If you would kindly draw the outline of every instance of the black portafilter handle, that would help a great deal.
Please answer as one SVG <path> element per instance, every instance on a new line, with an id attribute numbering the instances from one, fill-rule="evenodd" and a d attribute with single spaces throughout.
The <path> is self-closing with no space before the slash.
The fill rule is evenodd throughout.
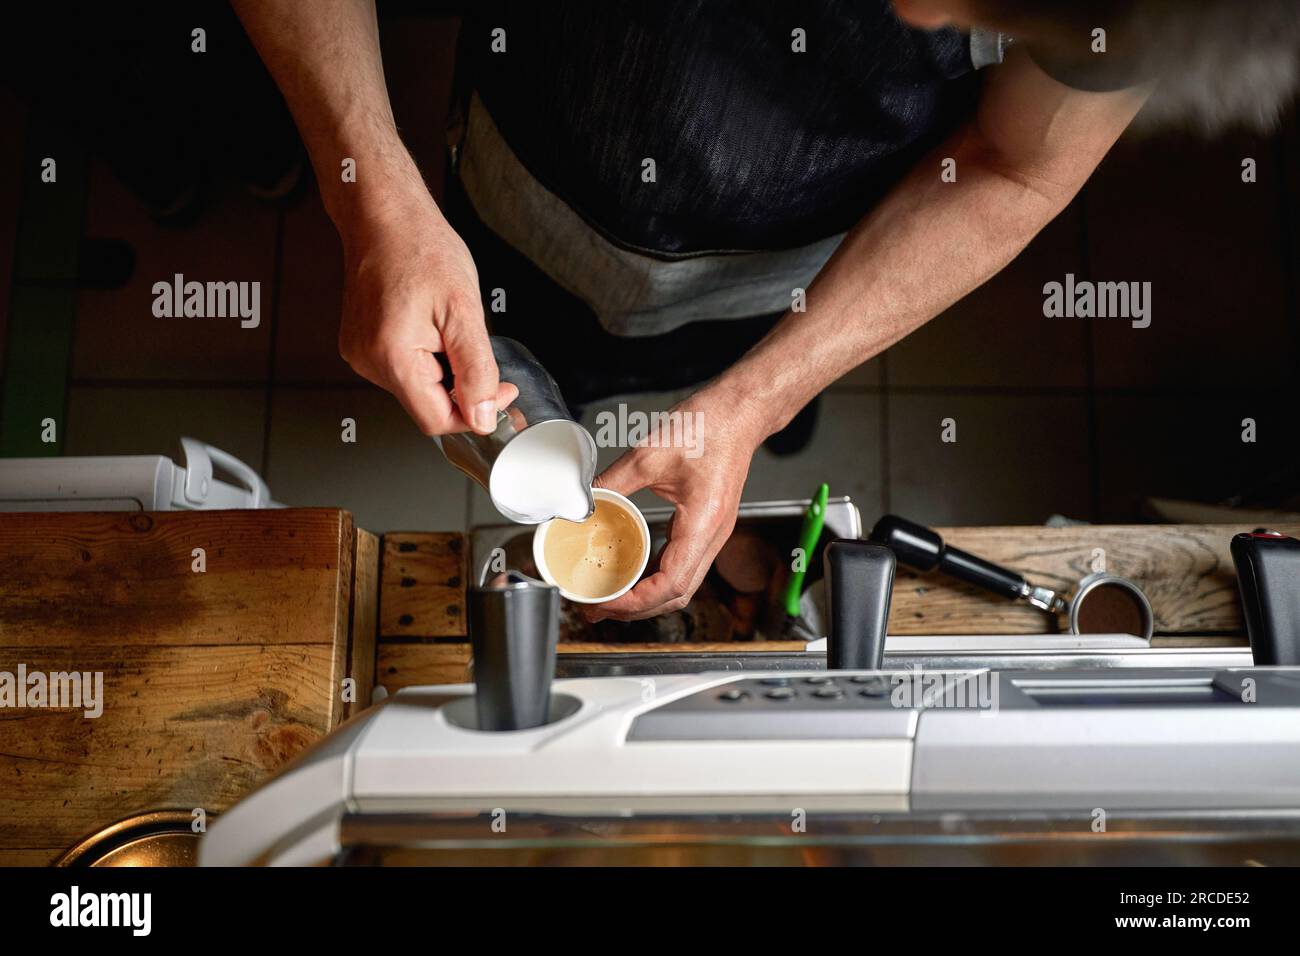
<path id="1" fill-rule="evenodd" d="M 882 665 L 896 559 L 892 551 L 879 545 L 857 540 L 838 539 L 830 542 L 823 551 L 826 609 L 829 624 L 827 642 L 827 667 L 832 670 L 880 670 Z"/>
<path id="2" fill-rule="evenodd" d="M 1258 666 L 1300 666 L 1300 541 L 1262 528 L 1253 532 L 1237 534 L 1232 539 L 1230 549 L 1236 569 L 1246 625 L 1254 662 Z"/>
<path id="3" fill-rule="evenodd" d="M 917 570 L 928 571 L 937 568 L 941 571 L 975 586 L 1012 599 L 1025 597 L 1031 589 L 1023 576 L 956 548 L 948 547 L 941 536 L 933 530 L 890 513 L 882 517 L 873 528 L 869 537 L 871 541 L 889 548 L 901 563 Z"/>

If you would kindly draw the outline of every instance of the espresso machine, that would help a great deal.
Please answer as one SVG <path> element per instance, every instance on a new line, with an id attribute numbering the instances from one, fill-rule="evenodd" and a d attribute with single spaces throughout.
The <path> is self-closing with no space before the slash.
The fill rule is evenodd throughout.
<path id="1" fill-rule="evenodd" d="M 1260 660 L 1233 665 L 1124 668 L 898 667 L 883 655 L 895 552 L 871 541 L 835 540 L 824 551 L 828 620 L 827 668 L 553 679 L 554 590 L 517 574 L 484 583 L 470 597 L 476 683 L 407 688 L 357 716 L 220 817 L 201 841 L 202 865 L 685 863 L 1083 863 L 1296 864 L 1300 859 L 1300 589 L 1295 587 L 1300 543 L 1262 533 L 1234 542 L 1253 649 Z"/>

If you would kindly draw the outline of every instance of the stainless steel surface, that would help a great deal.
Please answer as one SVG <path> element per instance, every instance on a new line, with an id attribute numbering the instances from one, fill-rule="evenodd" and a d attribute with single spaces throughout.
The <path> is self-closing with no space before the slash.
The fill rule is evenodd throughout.
<path id="1" fill-rule="evenodd" d="M 1092 591 L 1101 586 L 1111 586 L 1123 588 L 1135 597 L 1141 610 L 1144 626 L 1144 632 L 1141 636 L 1149 638 L 1154 633 L 1154 612 L 1144 592 L 1133 582 L 1121 577 L 1105 573 L 1096 573 L 1086 577 L 1080 581 L 1078 588 L 1069 603 L 1069 626 L 1072 633 L 1079 634 L 1079 620 L 1080 608 Z"/>
<path id="2" fill-rule="evenodd" d="M 637 722 L 657 709 L 704 703 L 721 715 L 730 674 L 691 679 L 568 681 L 557 688 L 582 703 L 555 726 L 520 735 L 479 735 L 465 729 L 473 711 L 460 703 L 464 720 L 446 721 L 447 710 L 470 696 L 465 685 L 407 689 L 338 730 L 352 737 L 328 756 L 297 763 L 224 814 L 201 848 L 208 866 L 249 862 L 346 863 L 999 863 L 1282 864 L 1300 860 L 1300 783 L 1294 758 L 1300 737 L 1291 716 L 1300 710 L 1300 668 L 1190 669 L 1145 672 L 948 672 L 955 688 L 985 678 L 1001 691 L 993 702 L 961 696 L 894 701 L 872 691 L 828 704 L 827 729 L 848 709 L 887 712 L 901 704 L 920 711 L 909 746 L 903 729 L 831 746 L 831 736 L 812 748 L 743 736 L 739 724 L 774 707 L 751 693 L 704 748 L 695 738 L 628 740 Z M 982 769 L 943 780 L 918 776 L 918 767 L 947 765 L 957 745 Z M 868 685 L 882 674 L 856 672 L 795 681 L 807 706 L 829 680 Z M 1105 808 L 1104 827 L 1099 833 L 1096 808 Z M 1248 680 L 1259 696 L 1239 695 Z"/>
<path id="3" fill-rule="evenodd" d="M 1293 865 L 1300 863 L 1300 813 L 1292 809 L 1223 812 L 1133 811 L 1108 806 L 1104 833 L 1094 832 L 1095 815 L 1090 807 L 1071 812 L 901 811 L 798 804 L 807 813 L 807 832 L 792 832 L 790 803 L 749 811 L 733 800 L 710 811 L 674 815 L 670 810 L 571 807 L 543 813 L 509 807 L 509 833 L 496 833 L 481 808 L 463 808 L 460 813 L 354 815 L 343 819 L 340 863 L 358 865 L 903 865 L 1190 865 L 1194 866 Z"/>
<path id="4" fill-rule="evenodd" d="M 508 445 L 525 429 L 550 422 L 563 422 L 572 429 L 575 440 L 586 448 L 582 479 L 587 495 L 590 515 L 594 509 L 591 485 L 595 475 L 597 451 L 594 439 L 584 428 L 573 420 L 555 381 L 527 349 L 515 340 L 499 336 L 491 336 L 491 343 L 502 381 L 515 385 L 520 393 L 512 405 L 498 412 L 496 429 L 488 435 L 466 432 L 440 436 L 435 439 L 447 460 L 491 494 L 490 479 L 493 467 Z M 511 510 L 493 497 L 493 503 L 509 520 L 522 524 L 539 524 L 556 516 L 527 514 Z"/>
<path id="5" fill-rule="evenodd" d="M 470 565 L 473 570 L 471 577 L 475 583 L 483 583 L 489 573 L 495 573 L 491 558 L 498 553 L 506 556 L 505 564 L 495 565 L 495 571 L 507 567 L 532 567 L 531 556 L 532 530 L 506 524 L 478 525 L 470 531 Z M 738 513 L 737 526 L 773 519 L 788 519 L 801 520 L 808 506 L 807 499 L 741 503 Z M 847 496 L 828 499 L 824 528 L 835 537 L 861 538 L 862 526 L 859 510 Z M 646 508 L 642 512 L 651 530 L 652 539 L 663 536 L 673 512 L 671 507 Z"/>
<path id="6" fill-rule="evenodd" d="M 1021 594 L 1030 605 L 1051 613 L 1058 613 L 1067 609 L 1067 602 L 1055 592 L 1045 587 L 1029 585 L 1027 581 Z"/>
<path id="7" fill-rule="evenodd" d="M 1072 596 L 1064 596 L 1050 589 L 1025 583 L 1019 596 L 1032 606 L 1054 615 L 1066 614 L 1070 634 L 1080 634 L 1079 623 L 1079 611 L 1088 594 L 1101 585 L 1121 587 L 1133 594 L 1137 600 L 1143 616 L 1143 633 L 1137 636 L 1149 639 L 1154 632 L 1154 614 L 1146 596 L 1133 581 L 1107 573 L 1095 573 L 1082 578 Z"/>
<path id="8" fill-rule="evenodd" d="M 1253 663 L 1249 648 L 1103 648 L 1084 650 L 1068 647 L 1055 651 L 1038 647 L 1017 650 L 1011 648 L 983 650 L 944 644 L 933 638 L 937 642 L 927 649 L 892 650 L 886 642 L 885 668 L 920 670 L 988 668 L 1057 670 L 1071 668 L 1170 668 L 1193 667 L 1217 668 L 1248 667 Z M 557 677 L 635 676 L 685 673 L 800 670 L 817 671 L 827 669 L 824 651 L 708 653 L 698 652 L 612 652 L 593 654 L 559 654 L 557 661 Z"/>

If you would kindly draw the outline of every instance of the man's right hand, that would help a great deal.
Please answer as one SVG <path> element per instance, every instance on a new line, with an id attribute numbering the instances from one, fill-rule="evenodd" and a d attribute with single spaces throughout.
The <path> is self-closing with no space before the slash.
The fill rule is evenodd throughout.
<path id="1" fill-rule="evenodd" d="M 487 434 L 495 428 L 498 409 L 508 406 L 518 394 L 515 386 L 500 382 L 485 325 L 476 269 L 468 249 L 426 193 L 411 191 L 401 202 L 387 203 L 341 230 L 345 256 L 345 288 L 339 342 L 340 353 L 357 373 L 392 393 L 427 436 L 469 430 Z M 449 394 L 435 353 L 447 353 L 454 376 L 455 401 Z"/>
<path id="2" fill-rule="evenodd" d="M 237 13 L 288 102 L 311 155 L 323 201 L 343 240 L 346 273 L 339 349 L 356 372 L 394 394 L 420 428 L 429 436 L 467 430 L 490 432 L 495 427 L 496 411 L 513 401 L 518 389 L 500 382 L 486 331 L 475 266 L 466 246 L 442 216 L 397 132 L 384 82 L 374 0 L 232 0 Z M 454 376 L 455 401 L 450 397 L 436 353 L 447 354 Z M 344 182 L 339 169 L 345 158 L 354 161 L 355 177 Z"/>

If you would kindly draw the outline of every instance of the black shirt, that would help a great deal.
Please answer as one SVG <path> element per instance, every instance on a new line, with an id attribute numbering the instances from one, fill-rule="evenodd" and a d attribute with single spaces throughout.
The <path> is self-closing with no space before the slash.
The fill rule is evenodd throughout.
<path id="1" fill-rule="evenodd" d="M 865 213 L 928 147 L 970 110 L 975 88 L 968 38 L 954 30 L 920 31 L 899 22 L 887 0 L 670 0 L 659 2 L 565 0 L 556 3 L 478 4 L 463 23 L 461 47 L 472 83 L 512 149 L 532 174 L 607 237 L 625 246 L 661 254 L 740 249 L 780 249 L 798 246 L 845 231 Z M 492 30 L 505 29 L 505 52 L 492 52 Z M 643 160 L 654 159 L 655 183 L 643 182 Z M 792 50 L 795 29 L 804 30 L 806 53 Z"/>

